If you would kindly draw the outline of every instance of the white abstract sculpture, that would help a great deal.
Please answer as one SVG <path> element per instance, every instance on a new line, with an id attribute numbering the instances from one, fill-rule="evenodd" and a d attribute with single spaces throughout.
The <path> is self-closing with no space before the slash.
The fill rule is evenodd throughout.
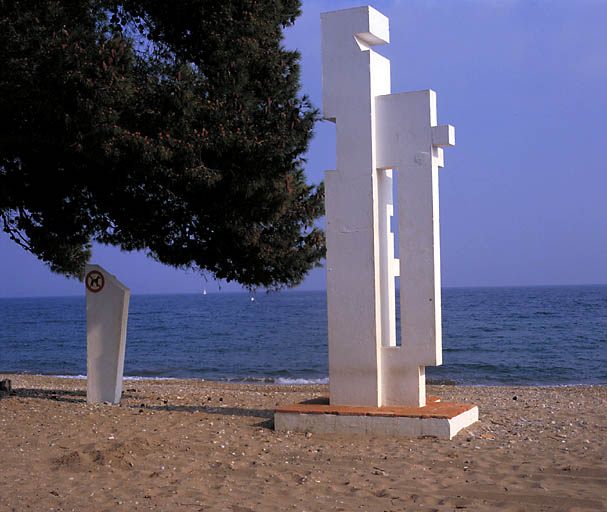
<path id="1" fill-rule="evenodd" d="M 100 266 L 87 264 L 85 270 L 86 303 L 87 321 L 87 403 L 102 403 L 107 402 L 118 405 L 121 396 L 125 351 L 128 310 L 130 295 L 130 290 Z"/>
<path id="2" fill-rule="evenodd" d="M 438 168 L 443 166 L 442 146 L 454 146 L 454 127 L 436 125 L 436 94 L 429 90 L 390 95 L 390 62 L 370 47 L 390 42 L 388 18 L 369 6 L 325 13 L 321 15 L 323 92 L 323 117 L 336 123 L 337 169 L 326 173 L 327 295 L 328 302 L 330 399 L 332 405 L 378 406 L 397 405 L 423 407 L 426 403 L 424 366 L 442 364 Z M 398 202 L 399 260 L 394 258 L 394 236 L 389 229 L 393 212 L 392 169 L 398 169 Z M 400 275 L 401 344 L 397 347 L 395 327 L 395 277 Z"/>

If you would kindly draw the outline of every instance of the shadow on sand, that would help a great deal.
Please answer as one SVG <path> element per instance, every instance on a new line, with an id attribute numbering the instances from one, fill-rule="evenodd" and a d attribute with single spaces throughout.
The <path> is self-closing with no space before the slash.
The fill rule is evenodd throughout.
<path id="1" fill-rule="evenodd" d="M 252 425 L 261 428 L 274 429 L 274 409 L 249 409 L 238 407 L 230 407 L 226 406 L 218 407 L 206 405 L 175 405 L 171 404 L 155 405 L 148 405 L 142 402 L 140 405 L 126 404 L 123 401 L 122 406 L 131 409 L 138 409 L 142 411 L 169 412 L 201 413 L 217 415 L 262 418 L 265 419 L 260 422 Z M 10 394 L 2 394 L 3 398 L 15 397 L 18 398 L 29 398 L 80 404 L 86 404 L 86 390 L 62 390 L 31 388 L 13 388 Z M 130 399 L 137 400 L 141 398 L 131 394 L 123 394 L 121 400 Z"/>
<path id="2" fill-rule="evenodd" d="M 76 403 L 86 403 L 86 391 L 82 390 L 58 390 L 50 389 L 28 388 L 13 388 L 10 395 L 5 395 L 6 398 L 10 397 L 42 399 L 65 402 Z M 123 395 L 122 399 L 136 398 L 134 395 Z"/>

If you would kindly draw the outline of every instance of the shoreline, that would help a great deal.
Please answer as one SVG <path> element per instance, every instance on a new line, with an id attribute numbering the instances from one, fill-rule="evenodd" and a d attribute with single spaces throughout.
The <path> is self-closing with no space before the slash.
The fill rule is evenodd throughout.
<path id="1" fill-rule="evenodd" d="M 0 397 L 0 463 L 4 473 L 0 483 L 0 510 L 113 510 L 120 504 L 127 510 L 307 510 L 543 510 L 603 510 L 607 509 L 607 385 L 545 387 L 428 385 L 428 392 L 444 400 L 478 404 L 481 419 L 451 440 L 361 435 L 325 435 L 273 431 L 273 408 L 328 394 L 327 385 L 303 385 L 295 386 L 221 382 L 186 379 L 126 381 L 120 406 L 86 404 L 86 381 L 79 379 L 0 373 L 0 379 L 12 379 L 13 395 Z"/>
<path id="2" fill-rule="evenodd" d="M 237 378 L 220 380 L 197 377 L 164 377 L 142 376 L 123 376 L 123 381 L 135 382 L 140 381 L 188 381 L 227 384 L 246 384 L 264 386 L 318 386 L 328 385 L 328 377 L 322 377 L 310 379 L 301 378 L 279 377 L 250 378 L 238 379 Z M 530 384 L 495 383 L 481 384 L 461 383 L 448 378 L 426 378 L 426 386 L 478 387 L 515 388 L 549 388 L 572 387 L 589 387 L 602 386 L 607 387 L 607 382 L 589 383 Z M 74 375 L 28 373 L 13 373 L 0 371 L 1 378 L 8 378 L 21 376 L 57 378 L 61 379 L 86 380 L 87 376 L 82 374 Z M 276 382 L 281 381 L 294 381 L 292 382 Z M 309 381 L 307 382 L 295 382 L 297 381 Z"/>

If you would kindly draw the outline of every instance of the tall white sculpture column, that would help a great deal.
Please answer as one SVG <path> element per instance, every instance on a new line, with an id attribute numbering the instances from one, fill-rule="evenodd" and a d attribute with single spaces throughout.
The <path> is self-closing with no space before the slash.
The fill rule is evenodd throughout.
<path id="1" fill-rule="evenodd" d="M 450 439 L 462 429 L 478 420 L 478 408 L 474 405 L 442 402 L 434 397 L 426 405 L 425 366 L 442 364 L 438 170 L 443 164 L 442 146 L 454 145 L 453 126 L 437 126 L 435 92 L 428 90 L 390 95 L 390 62 L 370 48 L 389 41 L 388 19 L 369 6 L 322 13 L 323 116 L 336 123 L 337 169 L 326 173 L 327 296 L 329 331 L 329 381 L 330 399 L 323 403 L 302 403 L 276 408 L 274 418 L 276 430 L 418 436 L 429 435 Z M 390 229 L 393 212 L 393 172 L 397 169 L 399 260 L 394 257 L 394 235 Z M 395 278 L 400 275 L 401 333 L 395 333 Z"/>
<path id="2" fill-rule="evenodd" d="M 119 404 L 121 395 L 125 353 L 127 322 L 130 290 L 100 266 L 87 264 L 85 270 L 86 303 L 87 321 L 87 402 L 92 403 L 101 403 L 108 402 L 114 404 Z"/>
<path id="3" fill-rule="evenodd" d="M 376 97 L 377 114 L 378 168 L 398 168 L 399 244 L 401 336 L 401 346 L 396 347 L 384 343 L 382 349 L 382 398 L 385 405 L 425 405 L 425 366 L 442 365 L 441 303 L 438 168 L 443 166 L 443 146 L 453 146 L 455 142 L 454 128 L 450 125 L 436 126 L 436 94 L 431 89 Z"/>
<path id="4" fill-rule="evenodd" d="M 326 171 L 327 246 L 330 391 L 331 403 L 337 405 L 425 405 L 425 365 L 441 365 L 440 262 L 438 211 L 438 167 L 442 165 L 442 145 L 454 145 L 454 128 L 436 126 L 436 99 L 433 90 L 390 95 L 390 62 L 369 48 L 389 41 L 388 19 L 369 6 L 325 13 L 321 16 L 323 64 L 323 116 L 337 123 L 337 171 Z M 394 258 L 394 236 L 389 230 L 393 210 L 392 171 L 399 169 L 398 187 L 399 215 L 399 261 Z M 401 342 L 397 347 L 395 328 L 394 277 L 400 274 Z"/>
<path id="5" fill-rule="evenodd" d="M 388 19 L 370 6 L 325 13 L 321 14 L 323 93 L 323 116 L 336 123 L 337 169 L 325 172 L 327 255 L 327 286 L 329 333 L 329 366 L 331 403 L 337 405 L 361 405 L 376 406 L 381 403 L 380 341 L 382 333 L 381 299 L 390 296 L 387 287 L 382 287 L 382 278 L 387 281 L 388 274 L 382 275 L 381 259 L 389 265 L 386 243 L 389 226 L 386 209 L 391 200 L 392 188 L 389 173 L 377 172 L 376 155 L 375 97 L 390 93 L 390 65 L 388 60 L 369 49 L 375 45 L 389 42 Z M 385 236 L 379 237 L 380 223 Z"/>

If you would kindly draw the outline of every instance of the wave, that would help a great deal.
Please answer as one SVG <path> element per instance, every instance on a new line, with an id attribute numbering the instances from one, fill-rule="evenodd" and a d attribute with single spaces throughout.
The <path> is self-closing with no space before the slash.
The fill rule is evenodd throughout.
<path id="1" fill-rule="evenodd" d="M 276 380 L 276 384 L 283 385 L 300 385 L 323 384 L 327 384 L 330 382 L 328 377 L 312 379 L 298 378 L 285 378 L 281 377 Z"/>
<path id="2" fill-rule="evenodd" d="M 280 385 L 313 385 L 328 384 L 329 380 L 328 377 L 310 378 L 284 377 L 273 377 L 269 376 L 263 377 L 256 377 L 251 376 L 247 377 L 242 377 L 223 379 L 217 379 L 220 381 L 225 381 L 235 383 L 250 383 L 257 384 Z"/>
<path id="3" fill-rule="evenodd" d="M 23 373 L 23 375 L 29 375 L 49 377 L 62 378 L 69 379 L 86 380 L 88 376 L 80 374 L 79 375 L 47 374 L 37 374 Z M 159 377 L 137 376 L 123 376 L 123 381 L 153 380 L 180 380 L 174 377 Z M 204 381 L 206 379 L 195 379 Z"/>
<path id="4" fill-rule="evenodd" d="M 328 384 L 329 380 L 328 377 L 312 378 L 271 377 L 254 377 L 226 378 L 208 379 L 193 377 L 183 377 L 179 378 L 175 377 L 143 376 L 124 376 L 123 381 L 160 380 L 187 380 L 208 381 L 238 383 L 265 384 L 270 385 L 317 385 Z M 87 380 L 87 375 L 64 375 L 32 374 L 32 375 L 72 379 Z"/>
<path id="5" fill-rule="evenodd" d="M 309 378 L 281 377 L 254 377 L 232 378 L 214 378 L 208 379 L 196 377 L 161 377 L 139 376 L 124 376 L 122 381 L 191 380 L 199 381 L 240 383 L 287 386 L 302 385 L 325 385 L 329 383 L 329 377 Z M 578 382 L 574 381 L 562 383 L 550 383 L 539 381 L 529 380 L 523 383 L 519 381 L 502 381 L 495 379 L 485 379 L 484 383 L 469 379 L 438 378 L 426 377 L 426 385 L 485 387 L 533 387 L 550 388 L 582 386 L 606 386 L 604 379 L 592 379 L 587 382 Z M 26 375 L 86 380 L 86 375 L 56 375 L 33 373 L 20 373 Z"/>

